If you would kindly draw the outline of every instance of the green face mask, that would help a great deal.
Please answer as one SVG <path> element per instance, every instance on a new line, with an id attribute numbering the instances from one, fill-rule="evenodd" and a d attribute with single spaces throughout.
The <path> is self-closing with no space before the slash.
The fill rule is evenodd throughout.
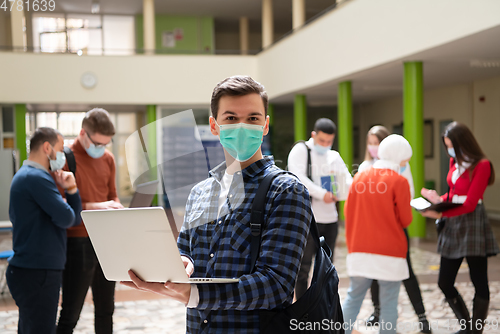
<path id="1" fill-rule="evenodd" d="M 262 143 L 264 128 L 264 126 L 248 124 L 244 123 L 219 125 L 220 131 L 219 138 L 222 145 L 229 154 L 238 161 L 243 162 L 249 160 L 258 150 Z"/>

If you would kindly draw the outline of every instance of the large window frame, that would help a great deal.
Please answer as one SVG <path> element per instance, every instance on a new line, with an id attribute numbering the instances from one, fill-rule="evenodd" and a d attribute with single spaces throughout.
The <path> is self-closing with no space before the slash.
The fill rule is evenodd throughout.
<path id="1" fill-rule="evenodd" d="M 1 150 L 8 149 L 16 149 L 15 128 L 15 109 L 13 105 L 0 105 L 0 148 Z M 4 131 L 4 113 L 7 108 L 11 109 L 12 115 L 12 131 Z M 6 139 L 10 139 L 13 143 L 13 147 L 5 147 L 5 143 L 4 140 Z"/>
<path id="2" fill-rule="evenodd" d="M 135 53 L 135 19 L 131 15 L 75 14 L 68 13 L 62 14 L 55 13 L 49 14 L 37 13 L 33 15 L 33 32 L 34 52 L 49 53 L 71 53 L 80 55 L 131 55 Z M 122 24 L 125 23 L 132 27 L 129 32 L 129 41 L 124 49 L 113 49 L 115 43 L 112 38 L 109 38 L 110 31 L 113 31 L 111 27 L 115 24 L 114 28 L 116 31 L 116 18 L 120 17 L 124 18 Z M 43 38 L 52 35 L 60 35 L 64 43 L 54 41 L 55 45 L 44 45 Z M 38 20 L 42 18 L 54 19 L 53 28 L 43 26 Z M 73 39 L 78 38 L 78 32 L 88 32 L 88 36 L 84 34 L 81 36 L 86 42 L 75 43 Z M 82 20 L 81 25 L 70 24 L 72 20 Z M 107 43 L 113 46 L 106 48 Z"/>

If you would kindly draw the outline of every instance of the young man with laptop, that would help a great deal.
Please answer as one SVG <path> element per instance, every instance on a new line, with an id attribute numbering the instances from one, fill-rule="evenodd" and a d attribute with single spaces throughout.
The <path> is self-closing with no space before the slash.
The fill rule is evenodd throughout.
<path id="1" fill-rule="evenodd" d="M 160 294 L 181 302 L 187 306 L 187 333 L 210 332 L 228 333 L 242 331 L 259 332 L 259 310 L 285 307 L 293 302 L 293 292 L 312 217 L 308 191 L 298 179 L 288 174 L 281 174 L 275 177 L 267 194 L 260 250 L 254 272 L 251 267 L 251 244 L 250 209 L 260 183 L 267 174 L 281 171 L 275 165 L 272 157 L 263 157 L 261 150 L 262 139 L 269 132 L 269 118 L 267 114 L 268 98 L 263 86 L 248 76 L 234 76 L 221 81 L 214 89 L 211 102 L 210 128 L 213 135 L 219 136 L 225 155 L 225 162 L 212 170 L 209 177 L 192 188 L 188 199 L 184 221 L 178 240 L 178 247 L 183 259 L 187 275 L 191 277 L 215 277 L 238 278 L 237 282 L 204 284 L 144 282 L 130 270 L 131 282 L 122 282 L 127 286 Z"/>
<path id="2" fill-rule="evenodd" d="M 107 280 L 104 276 L 85 228 L 82 223 L 80 226 L 68 229 L 67 261 L 63 275 L 62 294 L 62 308 L 57 329 L 57 334 L 72 333 L 78 321 L 89 286 L 92 290 L 95 311 L 95 334 L 111 334 L 113 330 L 114 299 L 115 283 Z M 76 163 L 75 177 L 79 186 L 83 210 L 119 209 L 123 208 L 117 196 L 115 177 L 115 161 L 112 153 L 105 149 L 116 132 L 106 109 L 95 108 L 87 112 L 82 122 L 82 129 L 71 147 Z M 64 170 L 69 170 L 67 165 Z"/>

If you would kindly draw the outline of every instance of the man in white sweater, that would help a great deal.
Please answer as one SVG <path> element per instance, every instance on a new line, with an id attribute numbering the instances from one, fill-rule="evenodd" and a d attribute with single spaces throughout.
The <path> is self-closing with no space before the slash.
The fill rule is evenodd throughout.
<path id="1" fill-rule="evenodd" d="M 344 200 L 352 181 L 352 177 L 339 153 L 331 149 L 336 133 L 336 125 L 330 119 L 322 118 L 316 121 L 311 137 L 307 142 L 299 142 L 291 150 L 288 157 L 288 170 L 295 174 L 308 189 L 312 200 L 312 208 L 315 219 L 318 224 L 319 231 L 332 251 L 332 259 L 338 232 L 338 215 L 335 204 L 339 200 Z M 307 289 L 308 278 L 312 261 L 316 251 L 314 242 L 308 237 L 295 289 L 295 295 L 297 299 L 301 297 Z"/>

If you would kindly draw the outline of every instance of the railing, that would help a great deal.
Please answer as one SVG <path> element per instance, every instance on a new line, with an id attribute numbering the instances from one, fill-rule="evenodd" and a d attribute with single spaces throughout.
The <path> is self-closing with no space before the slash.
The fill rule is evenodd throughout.
<path id="1" fill-rule="evenodd" d="M 261 49 L 257 50 L 249 50 L 245 52 L 240 50 L 228 49 L 202 50 L 190 50 L 174 49 L 176 50 L 160 49 L 151 50 L 143 49 L 130 49 L 108 48 L 97 48 L 72 50 L 65 48 L 51 48 L 29 47 L 22 47 L 4 46 L 0 45 L 0 52 L 23 52 L 47 54 L 73 54 L 79 56 L 87 55 L 92 56 L 111 55 L 116 56 L 120 55 L 124 56 L 148 54 L 149 55 L 153 54 L 156 55 L 255 55 L 262 51 Z"/>
<path id="2" fill-rule="evenodd" d="M 86 55 L 92 56 L 108 55 L 116 56 L 120 55 L 125 56 L 146 54 L 149 55 L 258 55 L 263 49 L 256 49 L 245 51 L 237 49 L 193 50 L 169 49 L 159 49 L 149 50 L 143 48 L 139 49 L 96 48 L 90 49 L 86 48 L 73 50 L 66 47 L 62 48 L 54 48 L 26 47 L 0 46 L 0 52 L 25 52 L 49 54 L 74 54 L 79 56 Z M 268 49 L 295 33 L 326 14 L 334 10 L 340 5 L 353 0 L 337 0 L 335 3 L 323 10 L 306 21 L 303 26 L 290 30 L 266 48 Z"/>
<path id="3" fill-rule="evenodd" d="M 301 26 L 295 29 L 292 29 L 286 33 L 267 47 L 265 48 L 266 50 L 272 47 L 281 41 L 292 35 L 296 32 L 304 28 L 311 23 L 328 13 L 334 10 L 340 5 L 342 5 L 347 2 L 353 0 L 336 0 L 335 3 L 326 8 L 309 19 Z"/>

